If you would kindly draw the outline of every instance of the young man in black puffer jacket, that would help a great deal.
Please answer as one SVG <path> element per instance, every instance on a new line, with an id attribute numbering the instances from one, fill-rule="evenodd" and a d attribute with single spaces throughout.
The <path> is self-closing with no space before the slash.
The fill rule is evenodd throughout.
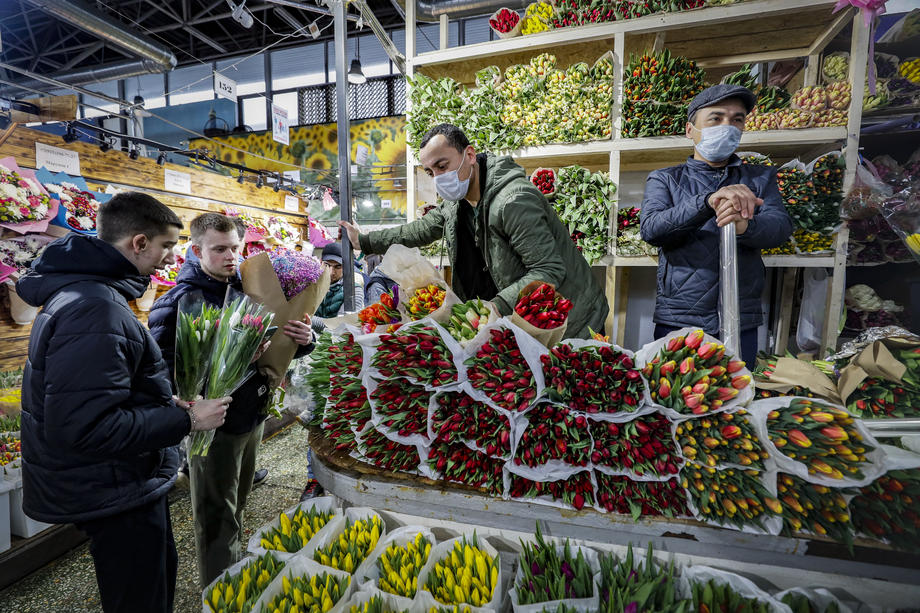
<path id="1" fill-rule="evenodd" d="M 190 486 L 200 582 L 204 587 L 242 556 L 242 514 L 252 487 L 258 448 L 262 438 L 266 408 L 272 395 L 267 377 L 254 367 L 254 373 L 232 394 L 233 404 L 222 427 L 218 429 L 206 456 L 191 456 L 190 461 Z M 152 335 L 159 344 L 171 370 L 174 366 L 176 321 L 181 298 L 197 291 L 205 301 L 214 306 L 222 307 L 229 287 L 242 293 L 242 285 L 237 273 L 242 239 L 232 218 L 216 213 L 204 213 L 191 222 L 192 248 L 197 260 L 187 261 L 180 270 L 175 286 L 153 305 L 148 321 Z M 295 358 L 307 354 L 312 348 L 312 335 L 308 316 L 302 321 L 290 321 L 284 324 L 283 331 L 301 346 Z M 253 363 L 267 347 L 267 342 L 260 349 Z"/>
<path id="2" fill-rule="evenodd" d="M 222 424 L 230 398 L 198 402 L 193 409 L 171 397 L 170 375 L 158 346 L 127 304 L 143 294 L 153 272 L 175 262 L 172 253 L 182 225 L 178 217 L 163 204 L 147 194 L 122 193 L 101 205 L 98 215 L 98 238 L 72 234 L 49 245 L 17 285 L 17 293 L 31 305 L 44 307 L 32 327 L 23 381 L 22 418 L 24 512 L 33 519 L 54 523 L 74 523 L 88 534 L 104 611 L 108 613 L 165 613 L 172 612 L 178 561 L 166 498 L 178 468 L 177 444 L 192 430 L 209 430 Z"/>

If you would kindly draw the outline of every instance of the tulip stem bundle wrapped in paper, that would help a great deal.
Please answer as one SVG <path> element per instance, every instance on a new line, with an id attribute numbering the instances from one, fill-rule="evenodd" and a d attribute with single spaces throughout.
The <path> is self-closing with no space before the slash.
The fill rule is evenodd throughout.
<path id="1" fill-rule="evenodd" d="M 205 398 L 214 399 L 228 396 L 245 380 L 248 369 L 274 316 L 264 308 L 243 295 L 234 299 L 219 312 L 219 319 L 215 318 L 218 310 L 202 305 L 196 316 L 194 309 L 188 314 L 180 309 L 176 337 L 176 382 L 180 398 L 193 402 L 200 394 L 203 386 Z M 214 430 L 193 432 L 189 449 L 189 455 L 206 455 L 214 436 Z"/>

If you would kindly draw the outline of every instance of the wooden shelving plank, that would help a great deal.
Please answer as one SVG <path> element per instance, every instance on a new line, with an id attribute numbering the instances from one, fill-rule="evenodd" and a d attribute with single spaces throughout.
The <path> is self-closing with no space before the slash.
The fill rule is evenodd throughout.
<path id="1" fill-rule="evenodd" d="M 411 59 L 414 69 L 433 78 L 449 76 L 462 83 L 472 83 L 475 70 L 487 65 L 496 65 L 502 68 L 524 61 L 543 50 L 554 53 L 562 66 L 596 57 L 613 47 L 614 35 L 624 33 L 629 37 L 665 32 L 665 46 L 682 55 L 696 59 L 717 57 L 729 48 L 733 56 L 795 49 L 797 53 L 811 44 L 833 19 L 831 12 L 835 0 L 755 0 L 726 6 L 653 15 L 636 19 L 552 30 L 543 33 L 428 52 Z M 783 36 L 776 36 L 776 32 L 783 32 Z M 634 47 L 627 43 L 627 50 Z"/>
<path id="2" fill-rule="evenodd" d="M 766 267 L 780 268 L 787 267 L 816 268 L 823 267 L 833 267 L 835 257 L 831 254 L 823 255 L 766 255 L 762 257 Z M 657 257 L 649 256 L 612 256 L 611 265 L 618 267 L 657 267 Z"/>

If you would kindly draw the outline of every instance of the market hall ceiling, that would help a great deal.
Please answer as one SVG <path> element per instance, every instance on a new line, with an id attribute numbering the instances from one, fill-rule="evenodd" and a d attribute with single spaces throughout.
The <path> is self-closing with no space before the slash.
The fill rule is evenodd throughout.
<path id="1" fill-rule="evenodd" d="M 303 45 L 314 40 L 307 31 L 301 36 L 284 37 L 317 19 L 321 28 L 333 20 L 329 16 L 259 0 L 247 0 L 245 7 L 256 19 L 251 28 L 245 28 L 234 18 L 228 0 L 107 0 L 84 3 L 47 0 L 46 4 L 81 9 L 114 23 L 124 30 L 174 54 L 178 66 L 254 53 L 278 41 L 273 50 Z M 115 44 L 56 16 L 41 7 L 46 0 L 0 0 L 0 61 L 44 75 L 62 75 L 107 65 L 116 65 L 138 60 L 139 56 L 122 45 Z M 384 27 L 402 27 L 404 21 L 390 0 L 366 0 L 374 14 Z M 19 82 L 22 77 L 0 70 L 0 77 Z M 328 27 L 317 40 L 332 39 L 332 29 Z M 356 24 L 349 22 L 349 32 L 353 31 Z M 308 0 L 303 0 L 302 5 L 313 4 Z M 363 32 L 371 33 L 366 25 Z"/>

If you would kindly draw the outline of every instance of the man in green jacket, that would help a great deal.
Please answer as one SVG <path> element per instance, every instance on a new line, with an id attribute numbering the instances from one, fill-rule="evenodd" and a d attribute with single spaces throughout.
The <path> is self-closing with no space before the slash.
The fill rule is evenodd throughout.
<path id="1" fill-rule="evenodd" d="M 370 254 L 383 253 L 394 243 L 416 248 L 443 238 L 452 268 L 452 289 L 463 301 L 479 297 L 492 302 L 503 316 L 511 313 L 523 288 L 534 281 L 549 283 L 574 304 L 568 320 L 567 336 L 587 338 L 590 329 L 602 331 L 608 311 L 605 295 L 593 276 L 591 269 L 571 239 L 570 234 L 544 196 L 526 177 L 523 169 L 509 158 L 477 153 L 461 129 L 449 124 L 440 124 L 432 129 L 422 141 L 419 158 L 426 173 L 434 178 L 436 188 L 444 202 L 420 219 L 402 226 L 363 234 L 352 223 L 340 222 L 354 248 Z"/>

